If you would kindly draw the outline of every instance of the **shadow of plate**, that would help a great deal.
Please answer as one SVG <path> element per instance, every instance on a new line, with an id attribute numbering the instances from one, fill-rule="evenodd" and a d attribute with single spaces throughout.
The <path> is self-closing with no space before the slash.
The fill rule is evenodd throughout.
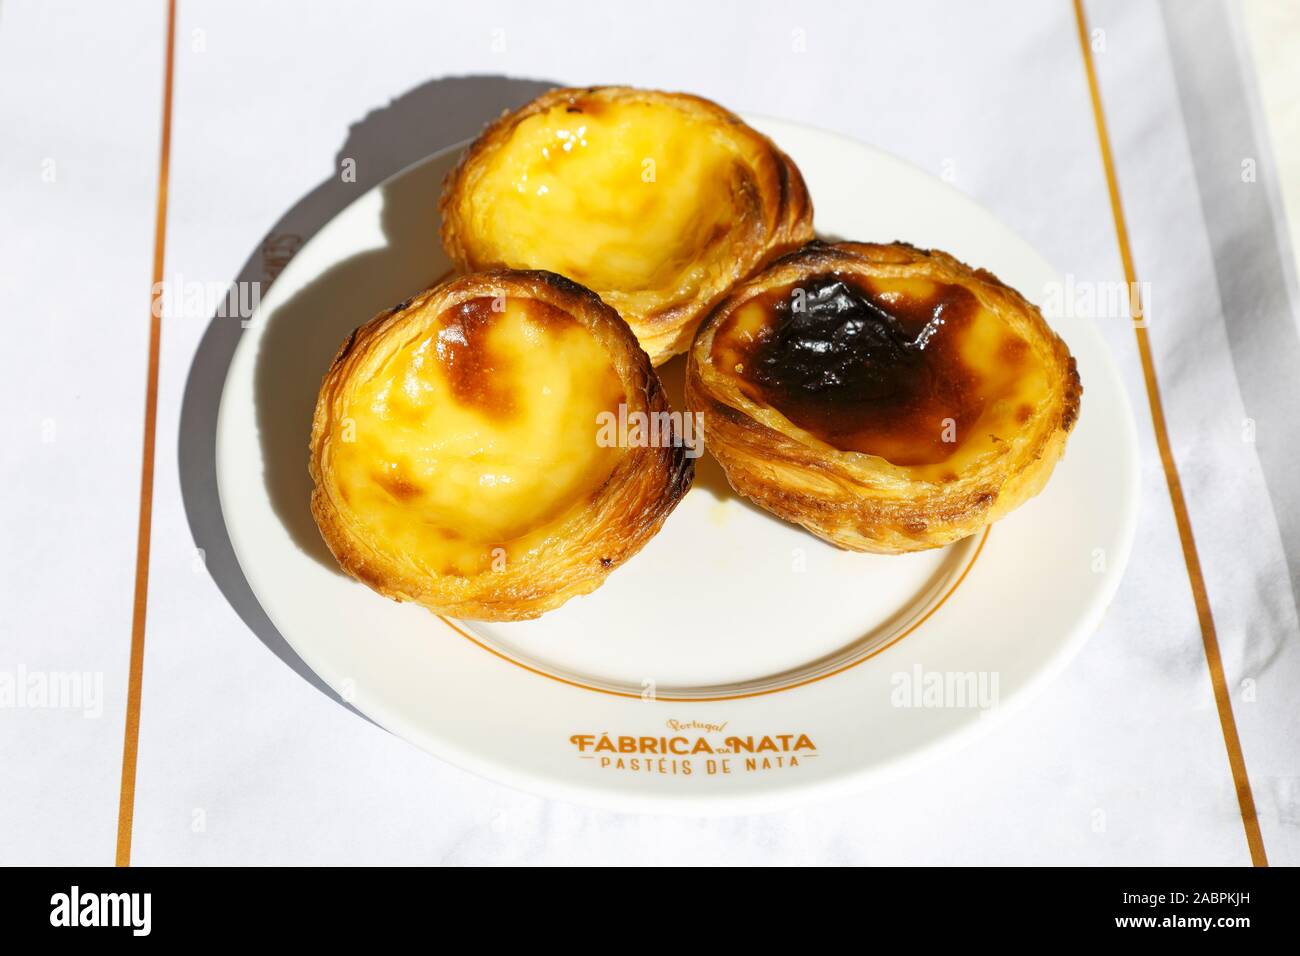
<path id="1" fill-rule="evenodd" d="M 272 653 L 320 692 L 353 709 L 304 663 L 266 615 L 238 564 L 220 508 L 216 469 L 216 431 L 218 410 L 228 368 L 243 331 L 238 290 L 258 287 L 263 293 L 296 252 L 345 207 L 396 172 L 436 152 L 475 136 L 486 122 L 560 84 L 498 76 L 469 76 L 432 79 L 355 122 L 335 157 L 335 170 L 355 170 L 355 182 L 340 175 L 319 184 L 277 220 L 246 259 L 230 294 L 204 332 L 186 380 L 178 436 L 178 455 L 183 504 L 196 546 L 203 550 L 208 572 L 239 617 Z M 266 464 L 263 479 L 278 515 L 298 546 L 329 568 L 336 568 L 307 509 L 311 488 L 307 470 L 307 446 L 316 393 L 325 370 L 344 337 L 358 325 L 431 283 L 449 266 L 437 240 L 436 185 L 418 177 L 407 177 L 383 188 L 383 246 L 349 258 L 314 279 L 277 308 L 262 336 L 255 373 L 259 436 Z"/>

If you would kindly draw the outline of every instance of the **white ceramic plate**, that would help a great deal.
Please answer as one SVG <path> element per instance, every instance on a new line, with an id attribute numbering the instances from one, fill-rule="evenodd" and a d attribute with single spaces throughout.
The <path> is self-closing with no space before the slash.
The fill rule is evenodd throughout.
<path id="1" fill-rule="evenodd" d="M 415 164 L 356 200 L 304 246 L 268 292 L 233 358 L 220 408 L 217 454 L 221 501 L 232 541 L 249 583 L 282 635 L 324 680 L 379 724 L 461 767 L 536 792 L 629 809 L 701 813 L 763 810 L 803 796 L 864 785 L 1009 713 L 1061 670 L 1091 632 L 1118 586 L 1134 534 L 1137 487 L 1136 441 L 1130 410 L 1104 343 L 1087 318 L 1052 318 L 1076 357 L 1084 386 L 1082 412 L 1066 453 L 1044 493 L 981 536 L 939 551 L 895 558 L 840 552 L 737 499 L 708 455 L 699 459 L 697 483 L 654 540 L 599 590 L 533 622 L 514 624 L 447 622 L 418 607 L 390 602 L 338 572 L 315 531 L 307 506 L 306 444 L 316 387 L 334 351 L 350 329 L 429 284 L 449 267 L 437 244 L 436 196 L 459 148 Z M 887 155 L 838 136 L 782 122 L 750 118 L 795 158 L 812 192 L 820 235 L 937 247 L 990 271 L 1041 303 L 1058 273 L 995 218 L 956 190 Z M 680 395 L 681 359 L 664 371 L 670 394 Z"/>

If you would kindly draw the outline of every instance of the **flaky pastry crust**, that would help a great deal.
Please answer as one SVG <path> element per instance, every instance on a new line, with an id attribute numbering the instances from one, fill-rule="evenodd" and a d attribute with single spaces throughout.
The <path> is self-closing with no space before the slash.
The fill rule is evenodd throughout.
<path id="1" fill-rule="evenodd" d="M 596 294 L 560 276 L 548 272 L 500 270 L 454 277 L 377 316 L 351 334 L 339 350 L 322 383 L 311 431 L 309 469 L 314 485 L 310 509 L 330 550 L 344 571 L 390 599 L 416 602 L 440 614 L 479 620 L 521 620 L 535 617 L 593 589 L 652 538 L 691 485 L 695 468 L 682 445 L 625 448 L 607 478 L 560 516 L 529 530 L 528 547 L 476 570 L 436 573 L 385 538 L 348 499 L 337 462 L 350 416 L 358 413 L 348 404 L 403 346 L 434 330 L 441 315 L 483 299 L 537 301 L 575 320 L 607 352 L 629 412 L 663 413 L 668 407 L 660 380 L 626 324 Z M 488 368 L 497 378 L 469 387 L 511 387 L 507 373 Z M 410 522 L 422 519 L 418 499 L 411 503 Z M 510 542 L 483 542 L 482 548 L 502 546 L 501 556 L 511 549 Z M 447 528 L 444 535 L 455 545 L 458 528 Z M 591 441 L 596 442 L 596 422 L 591 422 Z"/>
<path id="2" fill-rule="evenodd" d="M 734 490 L 765 509 L 844 549 L 881 553 L 901 553 L 943 546 L 977 532 L 1039 493 L 1062 454 L 1079 411 L 1082 389 L 1074 360 L 1063 341 L 1047 326 L 1038 309 L 987 271 L 973 269 L 943 252 L 922 250 L 900 243 L 885 245 L 846 242 L 833 245 L 814 242 L 778 261 L 730 294 L 705 320 L 688 356 L 686 404 L 703 415 L 706 446 L 723 467 Z M 738 308 L 768 290 L 783 289 L 815 275 L 920 278 L 962 287 L 1012 334 L 1025 340 L 1047 383 L 1041 399 L 1021 413 L 1028 419 L 1012 434 L 999 436 L 992 450 L 964 463 L 955 473 L 937 477 L 932 469 L 921 479 L 916 469 L 897 466 L 879 456 L 831 447 L 746 391 L 735 371 L 716 367 L 712 354 L 716 333 Z"/>
<path id="3" fill-rule="evenodd" d="M 686 349 L 702 317 L 737 283 L 758 271 L 765 263 L 813 238 L 813 206 L 803 179 L 794 162 L 771 141 L 729 111 L 699 96 L 610 86 L 553 90 L 492 122 L 472 144 L 445 181 L 440 202 L 442 244 L 460 270 L 506 267 L 554 269 L 592 288 L 627 320 L 656 367 Z M 710 228 L 701 233 L 681 269 L 667 279 L 651 281 L 647 272 L 663 263 L 658 250 L 643 248 L 646 272 L 637 275 L 649 283 L 633 289 L 619 280 L 606 284 L 555 263 L 556 246 L 580 246 L 600 264 L 632 251 L 621 245 L 610 254 L 596 246 L 595 230 L 576 226 L 571 238 L 555 235 L 553 241 L 508 260 L 502 257 L 503 232 L 514 232 L 481 212 L 504 193 L 524 192 L 524 182 L 501 183 L 484 172 L 505 153 L 518 148 L 514 134 L 526 121 L 553 111 L 562 112 L 574 130 L 627 107 L 645 108 L 639 119 L 673 117 L 692 124 L 690 136 L 680 137 L 682 155 L 664 163 L 662 184 L 672 183 L 675 172 L 709 149 L 726 149 L 724 168 L 700 177 L 703 195 L 690 188 L 672 204 L 727 207 Z M 645 237 L 655 225 L 653 213 L 629 216 L 624 210 L 650 187 L 633 175 L 620 175 L 608 196 L 595 181 L 578 184 L 582 209 L 627 232 L 627 238 Z M 551 199 L 538 201 L 528 215 L 559 231 L 570 217 L 554 215 L 547 206 Z M 647 144 L 646 152 L 669 149 L 661 136 Z M 608 139 L 626 142 L 629 138 L 624 128 Z M 697 214 L 693 208 L 680 211 L 685 219 Z"/>

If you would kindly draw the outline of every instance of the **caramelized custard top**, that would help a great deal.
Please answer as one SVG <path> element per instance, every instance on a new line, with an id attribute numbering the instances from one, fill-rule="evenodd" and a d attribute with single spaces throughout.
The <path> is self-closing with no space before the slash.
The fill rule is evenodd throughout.
<path id="1" fill-rule="evenodd" d="M 348 393 L 337 418 L 330 454 L 344 504 L 376 540 L 436 574 L 472 574 L 488 566 L 497 547 L 512 555 L 536 546 L 551 525 L 587 500 L 606 480 L 624 452 L 596 444 L 596 416 L 625 400 L 622 382 L 601 342 L 569 315 L 535 299 L 483 297 L 452 306 L 394 351 L 373 374 Z"/>
<path id="2" fill-rule="evenodd" d="M 720 327 L 711 346 L 714 366 L 737 377 L 742 392 L 755 403 L 771 407 L 808 434 L 838 450 L 873 454 L 895 465 L 918 468 L 925 476 L 953 481 L 959 461 L 996 446 L 1030 419 L 1047 388 L 1045 374 L 1027 343 L 981 306 L 975 295 L 963 286 L 916 278 L 880 278 L 830 272 L 766 292 L 740 306 Z"/>
<path id="3" fill-rule="evenodd" d="M 520 121 L 505 146 L 487 160 L 476 182 L 470 204 L 476 261 L 520 268 L 543 268 L 563 274 L 596 291 L 625 313 L 638 314 L 646 304 L 637 294 L 656 292 L 676 301 L 694 295 L 720 251 L 723 238 L 740 227 L 740 202 L 746 188 L 744 166 L 762 160 L 726 131 L 667 102 L 606 101 L 598 96 L 578 95 L 567 106 L 560 104 Z"/>

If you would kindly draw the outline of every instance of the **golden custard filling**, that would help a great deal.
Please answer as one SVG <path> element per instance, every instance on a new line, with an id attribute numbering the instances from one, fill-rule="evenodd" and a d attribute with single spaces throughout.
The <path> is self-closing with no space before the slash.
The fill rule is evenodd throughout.
<path id="1" fill-rule="evenodd" d="M 1050 398 L 1047 370 L 1028 342 L 987 309 L 966 287 L 918 277 L 875 277 L 829 272 L 754 297 L 734 311 L 717 330 L 710 350 L 714 368 L 735 380 L 744 397 L 779 414 L 812 441 L 834 449 L 875 455 L 924 481 L 951 481 L 976 460 L 1000 453 Z"/>
<path id="2" fill-rule="evenodd" d="M 720 260 L 730 230 L 741 227 L 746 165 L 763 160 L 742 154 L 742 145 L 723 128 L 668 104 L 578 97 L 570 105 L 560 104 L 519 121 L 506 144 L 491 155 L 473 186 L 469 207 L 474 239 L 473 257 L 479 264 L 552 270 L 591 288 L 622 311 L 653 304 L 665 307 L 694 296 L 712 270 L 729 264 Z"/>
<path id="3" fill-rule="evenodd" d="M 368 530 L 366 537 L 431 574 L 473 575 L 539 546 L 551 530 L 600 489 L 616 466 L 625 449 L 599 446 L 595 438 L 598 413 L 616 410 L 626 393 L 606 349 L 588 330 L 563 311 L 533 299 L 473 298 L 447 310 L 385 357 L 377 371 L 346 396 L 332 423 L 331 464 L 345 513 Z"/>

